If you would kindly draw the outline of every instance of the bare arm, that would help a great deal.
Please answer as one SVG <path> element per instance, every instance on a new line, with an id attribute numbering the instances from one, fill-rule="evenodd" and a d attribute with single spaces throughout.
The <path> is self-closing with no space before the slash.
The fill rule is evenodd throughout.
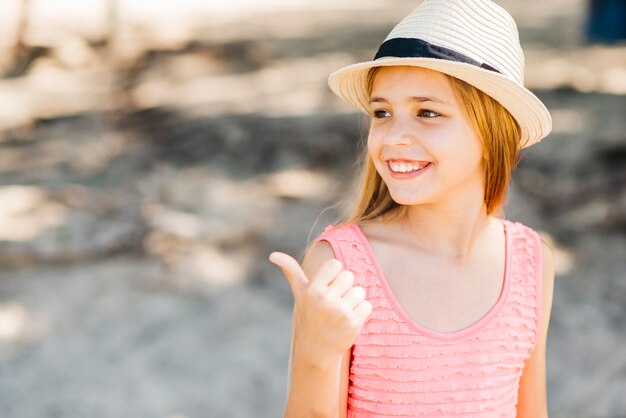
<path id="1" fill-rule="evenodd" d="M 552 305 L 554 281 L 554 265 L 551 249 L 542 240 L 542 317 L 541 330 L 537 344 L 531 356 L 526 360 L 525 365 L 520 381 L 517 411 L 517 418 L 548 418 L 546 386 L 546 351 L 548 328 Z"/>
<path id="2" fill-rule="evenodd" d="M 349 337 L 344 345 L 350 347 L 346 350 L 340 351 L 324 352 L 316 339 L 311 337 L 316 334 L 310 331 L 308 335 L 301 331 L 298 319 L 298 309 L 305 309 L 304 304 L 294 303 L 293 326 L 289 364 L 289 391 L 284 418 L 306 418 L 313 417 L 336 418 L 345 418 L 347 414 L 347 404 L 349 369 L 351 356 L 351 347 L 348 342 L 354 337 Z M 307 277 L 317 277 L 326 262 L 335 258 L 332 249 L 328 243 L 321 241 L 314 245 L 307 258 L 303 261 L 302 270 Z M 355 308 L 355 312 L 362 311 L 357 317 L 357 322 L 363 322 L 371 311 L 371 305 L 365 303 L 369 308 Z M 352 287 L 352 282 L 345 282 L 335 296 L 341 295 L 350 299 L 349 293 Z M 320 328 L 324 331 L 331 328 L 331 324 L 320 324 Z M 353 336 L 355 330 L 359 331 L 360 325 L 347 333 Z M 332 305 L 343 311 L 347 306 Z"/>
<path id="3" fill-rule="evenodd" d="M 351 352 L 348 351 L 333 364 L 326 368 L 307 364 L 307 362 L 294 359 L 295 337 L 296 331 L 292 339 L 292 349 L 289 361 L 289 393 L 284 418 L 303 417 L 345 418 L 347 414 L 347 405 L 349 369 Z"/>

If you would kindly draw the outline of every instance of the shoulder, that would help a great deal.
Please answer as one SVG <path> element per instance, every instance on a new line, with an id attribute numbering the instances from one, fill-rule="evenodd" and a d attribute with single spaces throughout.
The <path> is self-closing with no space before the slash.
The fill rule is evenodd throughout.
<path id="1" fill-rule="evenodd" d="M 529 253 L 531 247 L 534 248 L 537 275 L 541 284 L 540 289 L 542 304 L 542 309 L 546 314 L 544 320 L 548 319 L 551 308 L 555 276 L 555 265 L 553 249 L 550 239 L 529 226 L 517 221 L 508 221 L 513 227 L 524 239 L 529 244 Z"/>
<path id="2" fill-rule="evenodd" d="M 311 244 L 305 253 L 302 263 L 302 269 L 309 278 L 314 275 L 323 263 L 331 259 L 336 258 L 332 247 L 326 240 L 318 240 L 311 243 Z"/>
<path id="3" fill-rule="evenodd" d="M 526 236 L 533 239 L 527 241 L 533 241 L 536 264 L 535 269 L 538 282 L 537 287 L 538 292 L 537 296 L 540 301 L 541 305 L 540 309 L 541 313 L 541 330 L 539 342 L 544 344 L 547 337 L 547 332 L 552 310 L 553 297 L 555 278 L 555 262 L 553 248 L 550 238 L 538 232 L 532 228 L 519 222 L 515 222 L 516 227 Z"/>
<path id="4" fill-rule="evenodd" d="M 302 261 L 302 268 L 306 275 L 310 277 L 315 274 L 324 262 L 331 259 L 337 259 L 344 264 L 336 240 L 338 238 L 345 234 L 346 230 L 351 224 L 343 224 L 341 225 L 329 225 L 314 239 L 311 242 L 305 251 Z"/>
<path id="5" fill-rule="evenodd" d="M 506 220 L 512 231 L 514 236 L 527 243 L 527 248 L 533 248 L 535 253 L 536 257 L 541 259 L 542 264 L 546 262 L 550 264 L 553 263 L 553 257 L 551 248 L 545 238 L 535 229 L 521 222 L 517 221 Z"/>
<path id="6" fill-rule="evenodd" d="M 522 234 L 529 238 L 529 241 L 533 242 L 535 248 L 536 258 L 541 261 L 539 267 L 542 274 L 542 278 L 544 282 L 549 281 L 553 281 L 555 272 L 554 257 L 553 250 L 550 239 L 548 238 L 531 227 L 519 222 L 511 222 L 517 229 Z"/>

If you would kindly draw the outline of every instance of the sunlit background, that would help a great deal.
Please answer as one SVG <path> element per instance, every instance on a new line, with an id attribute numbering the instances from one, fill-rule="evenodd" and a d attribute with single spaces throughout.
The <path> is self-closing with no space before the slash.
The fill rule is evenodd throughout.
<path id="1" fill-rule="evenodd" d="M 277 249 L 299 257 L 308 242 L 338 215 L 337 201 L 349 194 L 359 140 L 365 134 L 364 119 L 328 90 L 326 77 L 339 66 L 370 59 L 391 28 L 420 2 L 403 0 L 222 0 L 0 0 L 0 417 L 61 417 L 266 418 L 282 416 L 286 398 L 292 298 L 288 283 L 266 256 Z M 626 43 L 589 42 L 584 32 L 588 3 L 582 0 L 499 1 L 517 20 L 526 57 L 526 84 L 549 106 L 554 120 L 554 133 L 529 150 L 515 176 L 505 216 L 536 228 L 555 248 L 557 275 L 548 346 L 548 399 L 551 418 L 626 417 Z"/>

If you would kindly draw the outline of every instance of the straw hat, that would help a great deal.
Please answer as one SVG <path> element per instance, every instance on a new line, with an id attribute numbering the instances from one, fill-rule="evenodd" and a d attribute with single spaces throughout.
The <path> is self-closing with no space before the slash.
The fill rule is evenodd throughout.
<path id="1" fill-rule="evenodd" d="M 486 93 L 503 105 L 520 124 L 522 133 L 521 140 L 522 147 L 528 147 L 548 135 L 552 128 L 551 116 L 544 104 L 531 92 L 523 86 L 524 72 L 524 55 L 520 45 L 517 27 L 512 17 L 501 7 L 489 0 L 425 0 L 410 14 L 395 26 L 381 45 L 373 60 L 350 65 L 333 72 L 329 77 L 329 85 L 334 93 L 356 106 L 365 113 L 370 114 L 367 87 L 367 73 L 372 67 L 405 65 L 424 67 L 445 73 L 467 82 Z"/>

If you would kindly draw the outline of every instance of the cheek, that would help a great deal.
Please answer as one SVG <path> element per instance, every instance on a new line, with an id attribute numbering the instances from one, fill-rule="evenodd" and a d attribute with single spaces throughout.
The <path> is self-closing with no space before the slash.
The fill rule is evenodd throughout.
<path id="1" fill-rule="evenodd" d="M 462 161 L 466 164 L 473 166 L 480 164 L 483 158 L 483 148 L 479 139 L 469 127 L 463 126 L 456 129 L 444 137 L 442 136 L 441 140 L 438 144 L 445 155 L 451 156 L 450 160 L 458 163 Z"/>

